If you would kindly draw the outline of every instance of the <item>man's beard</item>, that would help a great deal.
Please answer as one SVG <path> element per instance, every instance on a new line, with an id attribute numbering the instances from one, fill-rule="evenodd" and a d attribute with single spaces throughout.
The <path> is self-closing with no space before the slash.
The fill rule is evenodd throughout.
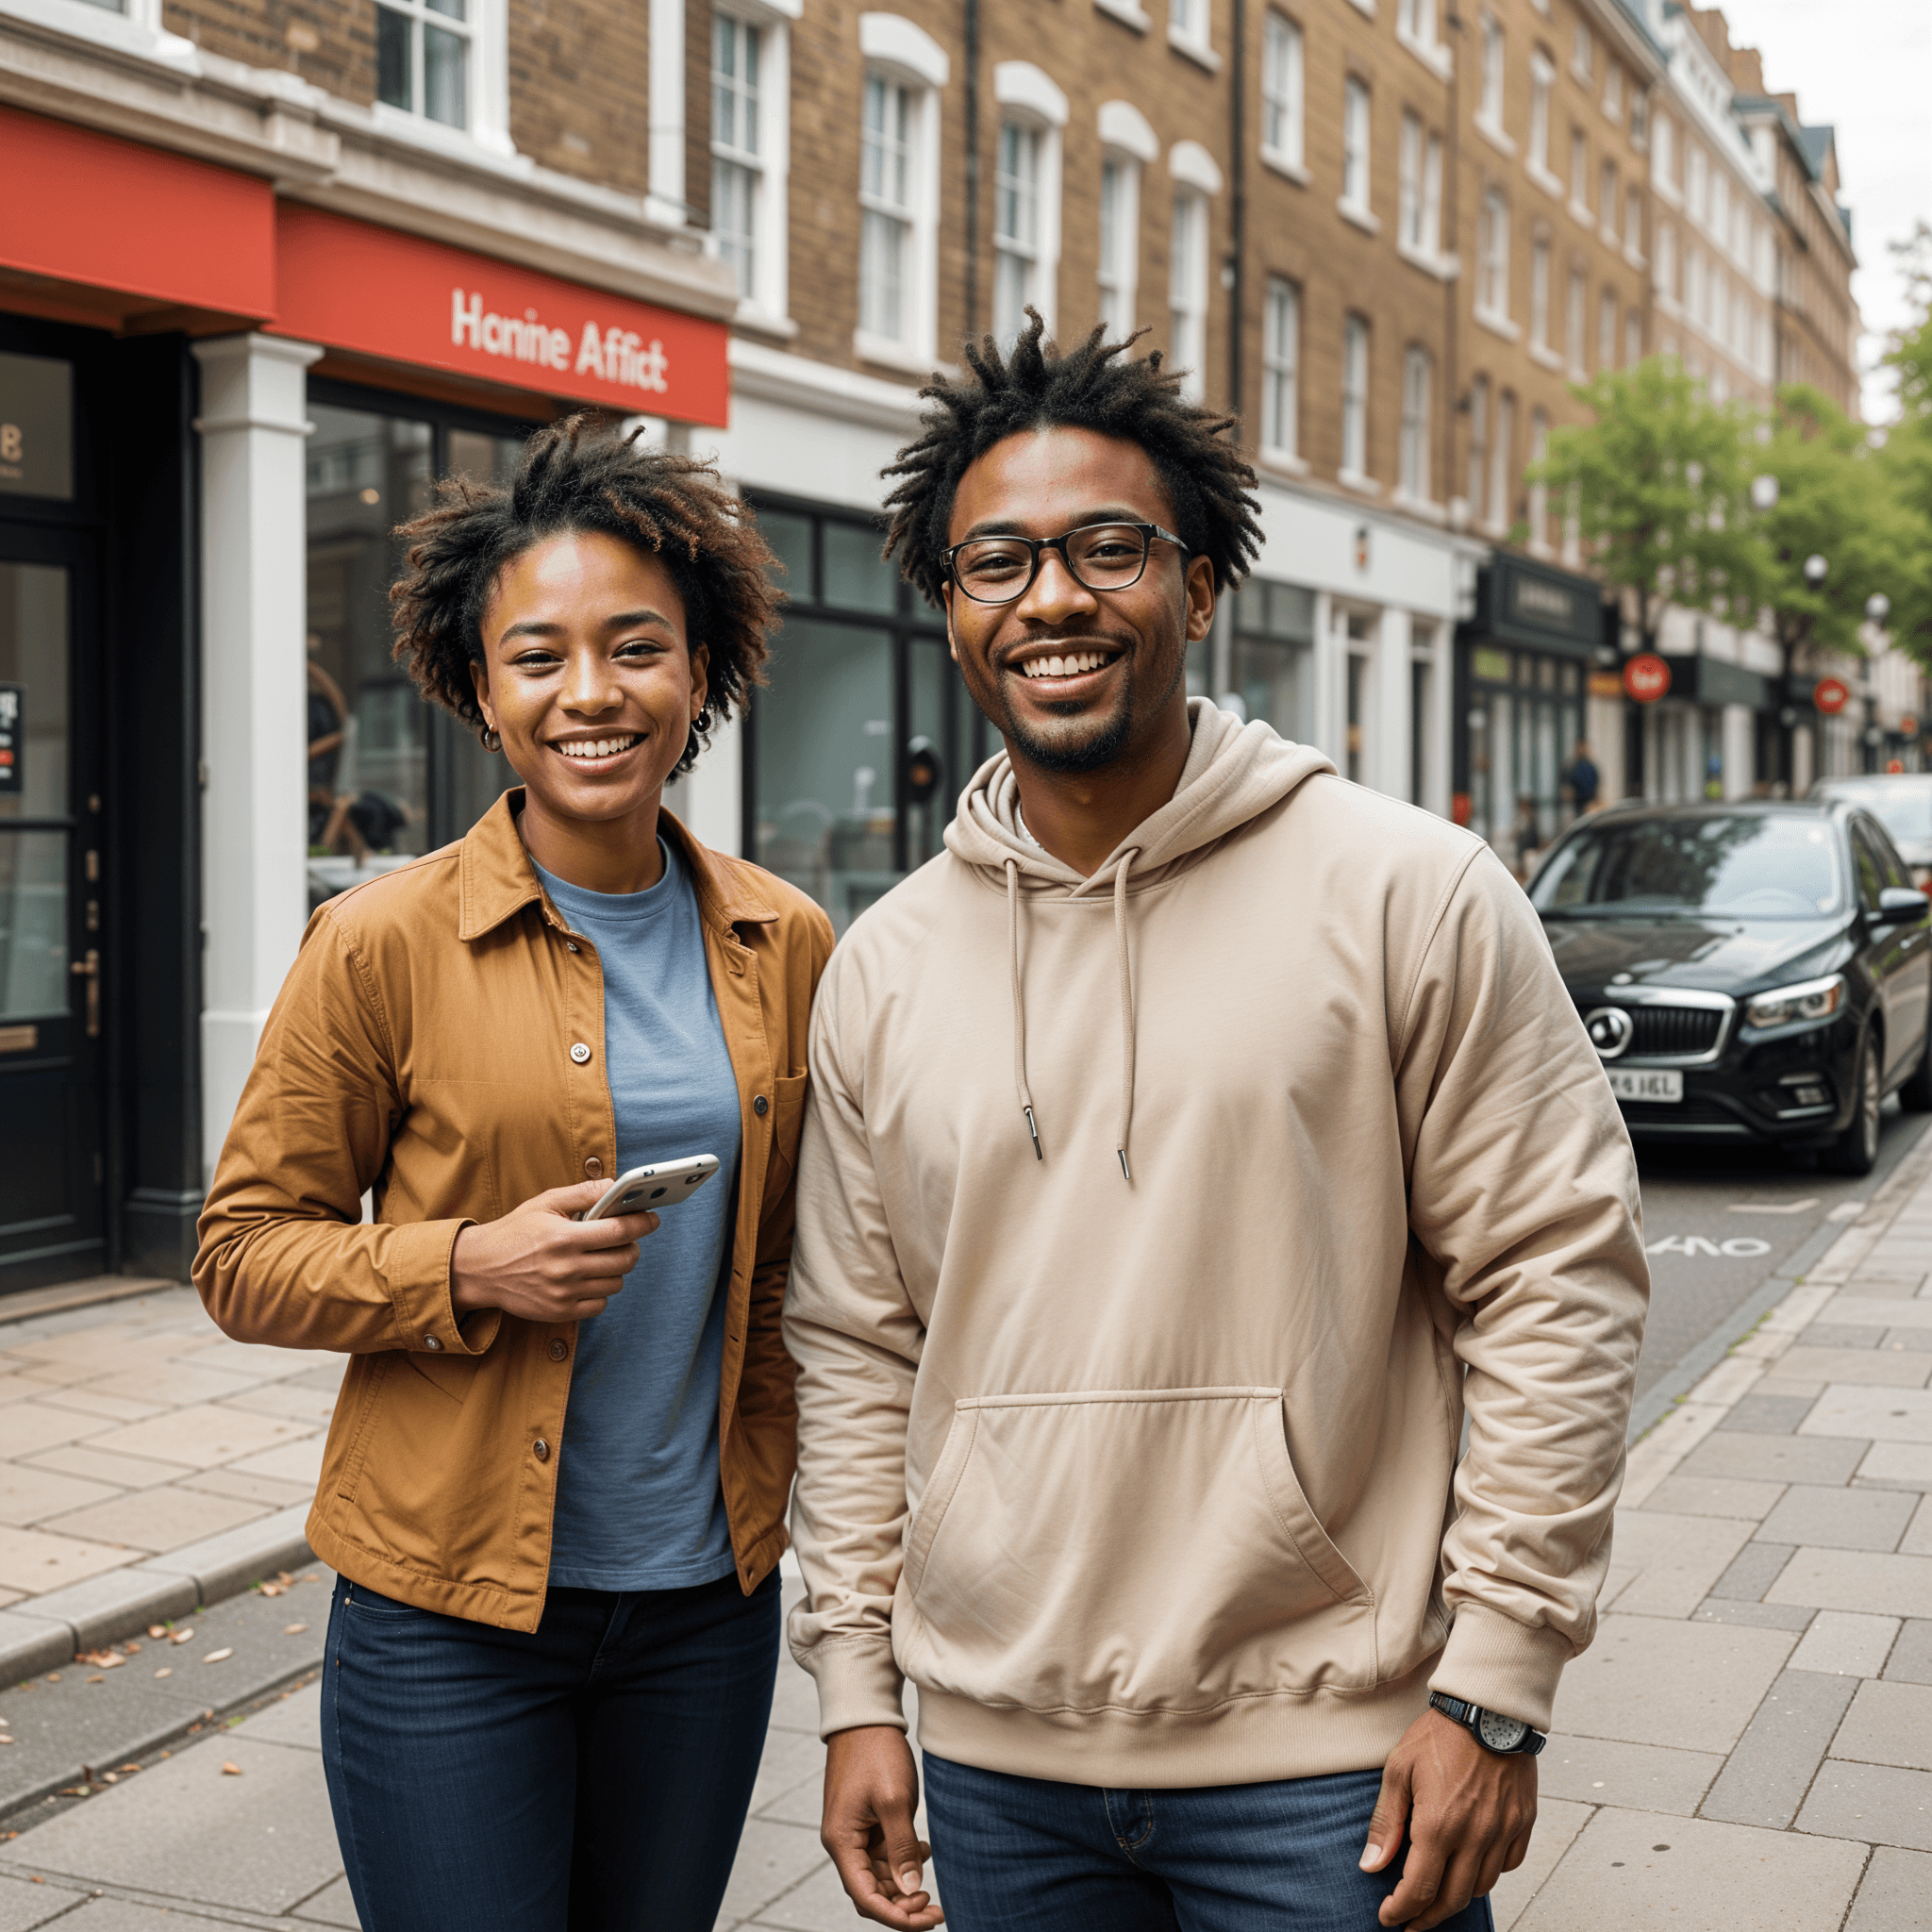
<path id="1" fill-rule="evenodd" d="M 1135 659 L 1129 656 L 1124 668 L 1123 688 L 1114 710 L 1087 737 L 1057 734 L 1043 737 L 1019 722 L 1003 700 L 1000 708 L 1003 715 L 991 721 L 1028 760 L 1041 770 L 1064 775 L 1088 774 L 1107 768 L 1120 758 L 1131 738 L 1135 714 Z M 1174 677 L 1151 708 L 1156 712 L 1162 708 L 1185 675 L 1185 652 L 1176 656 Z M 1087 721 L 1072 720 L 1075 730 Z M 1004 700 L 1004 681 L 999 687 Z"/>

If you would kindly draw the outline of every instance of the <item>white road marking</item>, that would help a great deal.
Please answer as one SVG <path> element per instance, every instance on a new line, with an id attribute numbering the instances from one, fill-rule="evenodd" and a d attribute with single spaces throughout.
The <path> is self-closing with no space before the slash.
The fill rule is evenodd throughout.
<path id="1" fill-rule="evenodd" d="M 1720 1244 L 1703 1236 L 1667 1236 L 1647 1245 L 1646 1252 L 1651 1255 L 1674 1254 L 1719 1258 L 1756 1258 L 1771 1252 L 1771 1243 L 1757 1238 L 1747 1237 L 1730 1238 Z"/>
<path id="2" fill-rule="evenodd" d="M 1863 1201 L 1845 1201 L 1833 1208 L 1824 1218 L 1830 1223 L 1846 1223 L 1857 1220 L 1868 1204 Z"/>
<path id="3" fill-rule="evenodd" d="M 1795 1202 L 1780 1203 L 1757 1201 L 1737 1202 L 1728 1205 L 1728 1211 L 1740 1213 L 1760 1213 L 1783 1215 L 1794 1215 L 1817 1207 L 1820 1197 L 1808 1197 Z"/>

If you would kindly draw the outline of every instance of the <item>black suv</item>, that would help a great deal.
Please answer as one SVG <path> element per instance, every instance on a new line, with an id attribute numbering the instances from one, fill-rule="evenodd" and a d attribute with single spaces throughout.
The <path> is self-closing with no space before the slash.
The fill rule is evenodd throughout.
<path id="1" fill-rule="evenodd" d="M 1559 968 L 1634 1135 L 1684 1141 L 1742 1140 L 1820 1149 L 1825 1163 L 1844 1173 L 1866 1174 L 1877 1158 L 1881 1101 L 1895 1089 L 1907 1108 L 1932 1110 L 1932 910 L 1879 822 L 1846 800 L 1619 808 L 1580 819 L 1553 847 L 1529 887 Z"/>

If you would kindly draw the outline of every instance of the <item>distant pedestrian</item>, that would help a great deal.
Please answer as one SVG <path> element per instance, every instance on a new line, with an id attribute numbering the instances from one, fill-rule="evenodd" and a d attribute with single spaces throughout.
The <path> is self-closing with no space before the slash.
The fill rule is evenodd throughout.
<path id="1" fill-rule="evenodd" d="M 749 692 L 775 613 L 768 551 L 748 516 L 702 464 L 625 441 L 580 417 L 537 433 L 508 491 L 446 484 L 441 504 L 400 532 L 411 547 L 394 600 L 399 653 L 424 691 L 484 736 L 521 778 L 460 841 L 326 902 L 315 915 L 261 1040 L 203 1216 L 194 1278 L 215 1321 L 235 1339 L 348 1355 L 308 1538 L 338 1574 L 323 1687 L 323 1755 L 339 1839 L 364 1932 L 710 1932 L 733 1862 L 767 1729 L 777 1652 L 782 1519 L 794 1462 L 793 1372 L 779 1337 L 804 1091 L 807 1009 L 832 939 L 820 910 L 752 864 L 705 849 L 660 807 L 663 786 Z M 665 1212 L 578 1219 L 631 1166 L 708 1153 L 720 1171 Z"/>
<path id="2" fill-rule="evenodd" d="M 1600 793 L 1601 784 L 1599 770 L 1593 759 L 1590 744 L 1579 739 L 1574 747 L 1572 762 L 1563 779 L 1564 789 L 1568 791 L 1575 813 L 1580 815 L 1594 809 Z"/>
<path id="3" fill-rule="evenodd" d="M 942 608 L 964 686 L 1005 741 L 962 795 L 944 852 L 857 919 L 828 968 L 816 1012 L 786 1340 L 800 1364 L 800 1467 L 793 1523 L 808 1591 L 790 1626 L 829 1740 L 822 1833 L 861 1917 L 906 1932 L 937 1924 L 901 1696 L 917 1684 L 933 1873 L 954 1932 L 1366 1932 L 1379 1924 L 1487 1929 L 1486 1892 L 1525 1856 L 1535 1814 L 1535 1759 L 1562 1667 L 1593 1634 L 1648 1287 L 1630 1141 L 1532 908 L 1485 843 L 1434 815 L 1341 780 L 1326 757 L 1186 694 L 1185 662 L 1259 546 L 1253 480 L 1224 419 L 1186 400 L 1175 375 L 1095 335 L 1062 356 L 1032 319 L 1008 352 L 975 344 L 893 470 L 891 541 L 911 582 Z"/>

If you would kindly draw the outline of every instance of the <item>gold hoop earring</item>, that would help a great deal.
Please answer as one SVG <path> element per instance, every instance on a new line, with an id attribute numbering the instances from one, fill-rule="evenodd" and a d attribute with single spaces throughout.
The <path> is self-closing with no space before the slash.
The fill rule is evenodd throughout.
<path id="1" fill-rule="evenodd" d="M 481 733 L 480 738 L 483 748 L 490 753 L 499 753 L 502 748 L 502 739 L 500 733 L 493 728 L 486 727 Z"/>

